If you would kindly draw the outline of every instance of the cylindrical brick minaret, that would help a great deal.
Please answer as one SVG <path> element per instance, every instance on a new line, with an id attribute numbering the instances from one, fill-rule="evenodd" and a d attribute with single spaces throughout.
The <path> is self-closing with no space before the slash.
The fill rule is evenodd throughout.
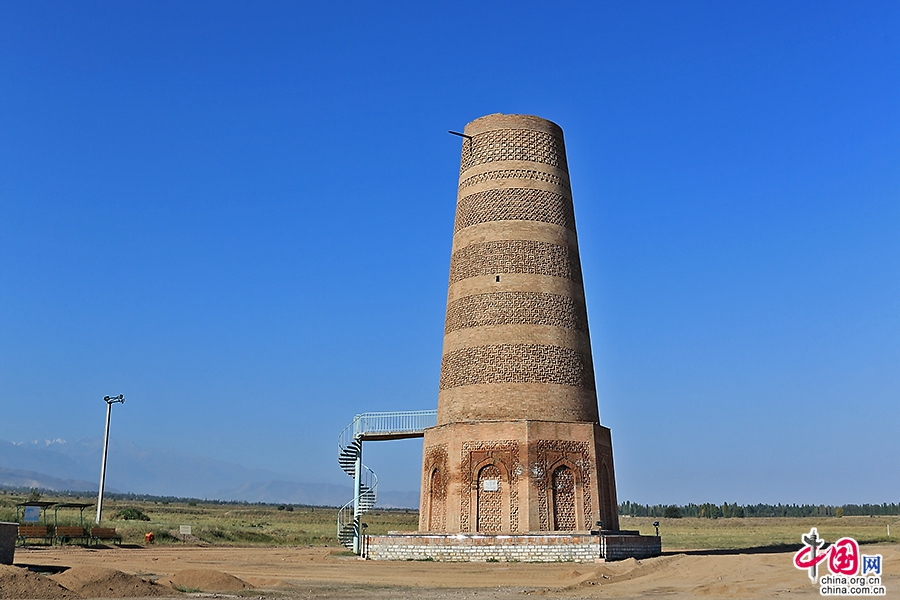
<path id="1" fill-rule="evenodd" d="M 562 130 L 556 124 L 536 117 L 513 115 L 489 115 L 467 125 L 463 145 L 451 265 L 437 423 L 522 419 L 552 421 L 598 422 L 598 415 L 577 239 Z"/>
<path id="2" fill-rule="evenodd" d="M 618 529 L 610 436 L 599 420 L 574 215 L 562 130 L 555 123 L 533 116 L 495 114 L 470 122 L 464 130 L 441 370 L 437 426 L 425 431 L 420 531 L 522 532 L 590 529 L 600 519 L 605 529 Z"/>

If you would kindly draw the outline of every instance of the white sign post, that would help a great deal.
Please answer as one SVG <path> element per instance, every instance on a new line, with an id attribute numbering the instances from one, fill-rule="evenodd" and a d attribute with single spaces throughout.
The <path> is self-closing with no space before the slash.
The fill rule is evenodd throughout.
<path id="1" fill-rule="evenodd" d="M 180 534 L 182 535 L 183 543 L 184 545 L 186 537 L 192 535 L 192 529 L 190 525 L 180 525 Z"/>

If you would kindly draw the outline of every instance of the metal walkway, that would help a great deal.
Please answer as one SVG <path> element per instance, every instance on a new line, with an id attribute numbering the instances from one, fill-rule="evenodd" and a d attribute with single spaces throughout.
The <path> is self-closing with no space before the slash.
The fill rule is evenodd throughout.
<path id="1" fill-rule="evenodd" d="M 356 554 L 360 553 L 361 516 L 375 505 L 377 497 L 377 478 L 374 472 L 362 463 L 362 441 L 390 440 L 423 437 L 425 429 L 436 425 L 437 410 L 421 411 L 375 412 L 358 414 L 354 419 L 340 434 L 338 440 L 338 461 L 342 470 L 354 478 L 354 498 L 339 510 L 337 523 L 338 537 L 342 545 L 353 550 Z"/>

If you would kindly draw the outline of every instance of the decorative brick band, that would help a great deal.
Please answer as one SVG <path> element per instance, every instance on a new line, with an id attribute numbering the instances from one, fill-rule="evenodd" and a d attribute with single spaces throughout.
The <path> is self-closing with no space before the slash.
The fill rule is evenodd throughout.
<path id="1" fill-rule="evenodd" d="M 587 319 L 584 305 L 571 297 L 547 293 L 529 292 L 494 292 L 463 297 L 448 305 L 445 324 L 445 333 L 467 328 L 494 325 L 542 325 L 553 326 L 585 332 L 587 331 Z"/>
<path id="2" fill-rule="evenodd" d="M 559 177 L 560 176 L 539 171 L 523 169 L 508 169 L 485 172 L 468 178 L 460 182 L 458 188 L 461 191 L 473 185 L 487 181 L 491 181 L 513 179 L 538 181 L 550 183 L 561 187 L 567 190 L 571 189 L 568 179 Z"/>
<path id="3" fill-rule="evenodd" d="M 559 277 L 577 281 L 581 280 L 580 261 L 577 252 L 566 246 L 531 240 L 501 240 L 472 244 L 454 252 L 451 259 L 450 284 L 475 276 L 512 273 L 545 275 Z"/>
<path id="4" fill-rule="evenodd" d="M 499 188 L 479 192 L 460 198 L 457 204 L 455 231 L 480 223 L 495 221 L 510 221 L 514 220 L 533 221 L 555 224 L 574 231 L 575 227 L 574 213 L 571 199 L 559 194 L 543 190 L 524 188 Z"/>
<path id="5" fill-rule="evenodd" d="M 479 384 L 524 383 L 556 384 L 595 389 L 594 376 L 590 359 L 578 350 L 555 346 L 532 344 L 500 344 L 465 348 L 447 353 L 442 360 L 440 382 L 440 390 Z"/>
<path id="6" fill-rule="evenodd" d="M 476 165 L 499 161 L 527 161 L 541 163 L 567 170 L 565 151 L 562 139 L 546 132 L 527 129 L 499 129 L 483 132 L 463 141 L 460 173 Z"/>

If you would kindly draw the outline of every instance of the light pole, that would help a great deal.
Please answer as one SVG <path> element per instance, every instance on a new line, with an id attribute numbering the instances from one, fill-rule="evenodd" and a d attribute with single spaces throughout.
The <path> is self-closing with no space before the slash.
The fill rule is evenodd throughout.
<path id="1" fill-rule="evenodd" d="M 106 422 L 100 479 L 96 518 L 95 522 L 99 524 L 101 520 L 102 505 L 104 489 L 108 444 L 111 408 L 114 403 L 125 403 L 124 395 L 114 396 L 116 397 L 105 396 L 104 400 L 107 404 Z"/>

